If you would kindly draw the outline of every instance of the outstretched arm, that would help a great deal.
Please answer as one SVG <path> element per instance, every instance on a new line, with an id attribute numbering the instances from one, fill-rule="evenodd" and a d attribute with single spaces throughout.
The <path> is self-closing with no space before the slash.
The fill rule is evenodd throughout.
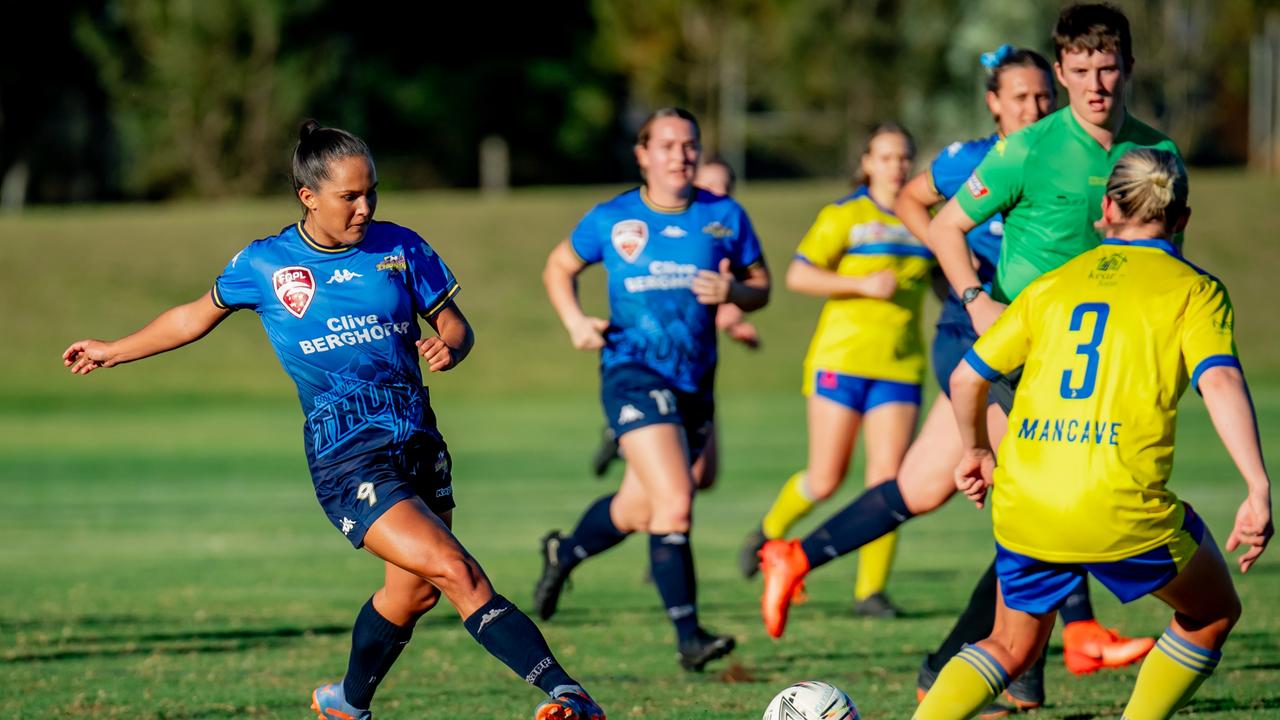
<path id="1" fill-rule="evenodd" d="M 451 300 L 434 315 L 426 320 L 438 336 L 417 340 L 417 345 L 420 355 L 427 361 L 430 372 L 440 372 L 452 369 L 462 362 L 474 346 L 474 332 L 459 307 Z"/>
<path id="2" fill-rule="evenodd" d="M 583 312 L 578 298 L 576 277 L 587 266 L 573 250 L 569 241 L 565 240 L 556 246 L 549 255 L 542 277 L 549 299 L 569 334 L 574 347 L 581 350 L 595 350 L 604 347 L 603 332 L 608 328 L 608 320 L 589 316 Z"/>
<path id="3" fill-rule="evenodd" d="M 1198 386 L 1217 432 L 1247 486 L 1247 497 L 1240 507 L 1226 545 L 1228 552 L 1248 544 L 1251 548 L 1237 559 L 1242 572 L 1247 571 L 1262 553 L 1274 532 L 1271 515 L 1270 484 L 1261 451 L 1258 430 L 1251 401 L 1243 375 L 1237 367 L 1219 366 L 1204 371 L 1199 378 Z"/>
<path id="4" fill-rule="evenodd" d="M 106 368 L 141 359 L 172 350 L 200 339 L 230 314 L 231 310 L 218 307 L 213 301 L 211 293 L 207 292 L 197 300 L 171 308 L 161 314 L 141 329 L 123 338 L 113 341 L 86 339 L 71 344 L 62 355 L 64 364 L 74 374 L 85 375 L 99 368 Z"/>
<path id="5" fill-rule="evenodd" d="M 956 487 L 973 501 L 979 508 L 983 507 L 987 490 L 991 486 L 995 462 L 987 431 L 987 396 L 990 383 L 966 362 L 961 361 L 949 379 L 953 409 L 962 441 L 963 454 L 955 472 Z"/>

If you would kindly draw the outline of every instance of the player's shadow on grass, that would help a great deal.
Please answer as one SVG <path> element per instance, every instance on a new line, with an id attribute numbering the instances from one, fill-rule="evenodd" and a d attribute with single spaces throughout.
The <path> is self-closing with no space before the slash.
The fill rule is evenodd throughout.
<path id="1" fill-rule="evenodd" d="M 350 632 L 349 625 L 325 625 L 302 628 L 296 627 L 175 632 L 123 633 L 104 635 L 89 635 L 73 638 L 65 647 L 48 650 L 27 652 L 7 652 L 0 656 L 0 664 L 58 661 L 111 657 L 120 657 L 168 652 L 181 653 L 220 653 L 267 649 L 290 644 L 309 637 L 345 634 Z"/>

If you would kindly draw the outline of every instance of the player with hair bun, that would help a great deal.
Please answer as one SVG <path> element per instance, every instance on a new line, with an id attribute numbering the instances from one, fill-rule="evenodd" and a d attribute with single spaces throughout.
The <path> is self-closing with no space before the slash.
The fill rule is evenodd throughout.
<path id="1" fill-rule="evenodd" d="M 455 301 L 460 285 L 435 250 L 412 230 L 375 219 L 377 177 L 371 153 L 361 138 L 308 120 L 301 128 L 293 156 L 293 186 L 303 209 L 303 219 L 237 252 L 204 296 L 166 311 L 143 328 L 117 341 L 80 340 L 63 351 L 63 364 L 78 376 L 158 354 L 201 339 L 236 309 L 256 311 L 285 370 L 295 382 L 303 411 L 305 449 L 318 500 L 332 523 L 355 548 L 363 548 L 385 562 L 385 584 L 361 607 L 354 625 L 347 672 L 342 682 L 323 685 L 312 693 L 312 708 L 322 720 L 368 720 L 374 692 L 411 638 L 416 622 L 446 595 L 479 645 L 549 696 L 535 711 L 535 720 L 604 720 L 605 713 L 558 663 L 537 627 L 513 604 L 495 591 L 484 571 L 450 531 L 454 507 L 450 458 L 422 380 L 419 357 L 433 373 L 452 370 L 469 354 L 475 340 L 470 326 Z M 418 319 L 424 320 L 436 334 L 422 339 Z"/>
<path id="2" fill-rule="evenodd" d="M 956 720 L 973 716 L 1039 655 L 1064 598 L 1091 574 L 1125 603 L 1151 593 L 1175 610 L 1171 622 L 1143 664 L 1123 716 L 1128 720 L 1163 720 L 1185 705 L 1219 664 L 1224 643 L 1242 611 L 1226 564 L 1202 519 L 1169 489 L 1179 398 L 1189 385 L 1202 395 L 1214 427 L 1248 487 L 1225 548 L 1249 547 L 1237 560 L 1242 573 L 1249 570 L 1273 536 L 1269 479 L 1264 465 L 1253 407 L 1235 348 L 1233 308 L 1223 282 L 1184 259 L 1173 241 L 1189 218 L 1187 175 L 1176 153 L 1143 147 L 1125 152 L 1109 175 L 1101 205 L 1102 244 L 1030 282 L 980 338 L 951 377 L 952 400 L 965 452 L 955 471 L 956 486 L 982 508 L 989 488 L 999 485 L 992 501 L 1000 591 L 995 628 L 988 639 L 967 647 L 948 663 L 916 712 L 916 720 Z M 1010 429 L 996 465 L 983 416 L 990 383 L 1017 367 L 1024 368 L 1009 418 Z"/>

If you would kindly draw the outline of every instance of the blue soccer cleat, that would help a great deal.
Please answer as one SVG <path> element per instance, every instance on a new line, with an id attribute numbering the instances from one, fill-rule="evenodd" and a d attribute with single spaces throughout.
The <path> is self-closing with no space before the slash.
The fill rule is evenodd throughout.
<path id="1" fill-rule="evenodd" d="M 343 685 L 339 682 L 322 685 L 313 692 L 311 708 L 317 715 L 320 720 L 372 720 L 372 713 L 367 709 L 358 709 L 346 702 Z"/>
<path id="2" fill-rule="evenodd" d="M 535 720 L 606 720 L 605 713 L 580 686 L 568 685 L 556 687 L 552 697 L 539 705 L 535 711 Z"/>

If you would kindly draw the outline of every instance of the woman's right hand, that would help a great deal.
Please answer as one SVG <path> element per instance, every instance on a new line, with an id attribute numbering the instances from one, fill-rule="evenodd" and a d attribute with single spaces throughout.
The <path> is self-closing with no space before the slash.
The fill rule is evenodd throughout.
<path id="1" fill-rule="evenodd" d="M 995 457 L 990 450 L 978 448 L 972 448 L 965 452 L 954 471 L 954 478 L 957 489 L 968 497 L 980 509 L 984 506 L 987 490 L 993 485 L 993 473 L 995 465 Z"/>
<path id="2" fill-rule="evenodd" d="M 897 277 L 894 271 L 885 269 L 860 278 L 860 287 L 859 294 L 867 298 L 886 300 L 890 299 L 897 290 Z"/>
<path id="3" fill-rule="evenodd" d="M 570 338 L 574 347 L 579 350 L 598 350 L 605 345 L 603 334 L 609 326 L 609 320 L 585 315 L 569 327 Z"/>
<path id="4" fill-rule="evenodd" d="M 99 368 L 111 367 L 115 364 L 113 355 L 109 350 L 109 344 L 98 340 L 86 339 L 71 344 L 62 355 L 64 366 L 68 367 L 73 374 L 86 375 Z"/>
<path id="5" fill-rule="evenodd" d="M 1251 493 L 1238 510 L 1233 528 L 1226 543 L 1227 552 L 1232 552 L 1244 544 L 1251 547 L 1236 559 L 1242 572 L 1247 572 L 1263 551 L 1274 533 L 1271 515 L 1271 510 L 1269 493 Z"/>

